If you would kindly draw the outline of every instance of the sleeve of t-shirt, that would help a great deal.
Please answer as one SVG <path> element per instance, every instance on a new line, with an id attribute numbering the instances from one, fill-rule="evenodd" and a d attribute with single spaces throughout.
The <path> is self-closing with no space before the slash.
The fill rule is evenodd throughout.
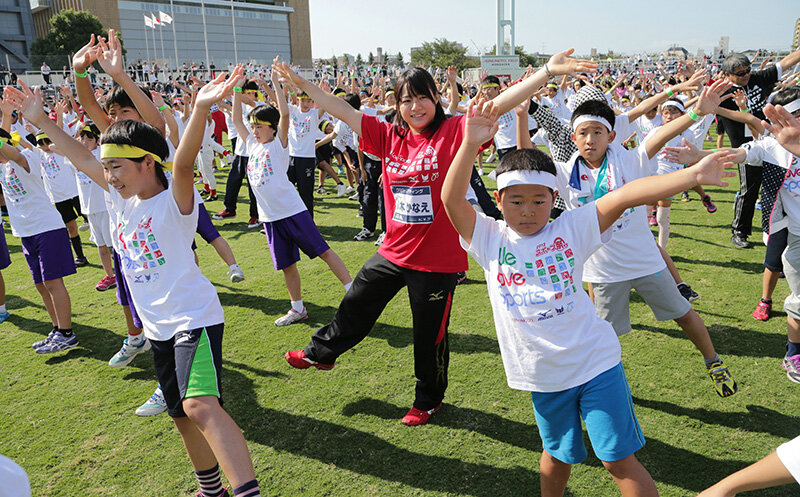
<path id="1" fill-rule="evenodd" d="M 201 200 L 199 196 L 199 192 L 195 189 L 193 189 L 193 209 L 190 213 L 186 214 L 181 213 L 173 193 L 174 182 L 170 182 L 168 190 L 169 200 L 165 215 L 168 219 L 185 226 L 190 225 L 196 228 L 199 211 L 197 207 Z"/>
<path id="2" fill-rule="evenodd" d="M 800 483 L 800 436 L 799 436 L 779 446 L 776 451 L 779 459 L 795 480 L 796 482 Z"/>
<path id="3" fill-rule="evenodd" d="M 746 157 L 744 163 L 755 166 L 762 166 L 763 164 L 765 148 L 764 146 L 765 140 L 758 140 L 745 143 L 739 148 L 746 150 Z"/>
<path id="4" fill-rule="evenodd" d="M 484 269 L 488 269 L 493 251 L 491 246 L 493 240 L 500 236 L 499 222 L 479 212 L 476 212 L 475 225 L 472 235 L 470 244 L 467 244 L 466 240 L 459 236 L 461 247 L 474 258 L 477 263 Z"/>
<path id="5" fill-rule="evenodd" d="M 773 64 L 760 71 L 756 71 L 752 74 L 751 79 L 754 79 L 760 83 L 764 85 L 771 85 L 776 83 L 780 78 L 782 72 L 779 64 Z"/>
<path id="6" fill-rule="evenodd" d="M 596 205 L 592 202 L 573 210 L 564 212 L 556 221 L 564 231 L 569 231 L 574 240 L 577 242 L 573 249 L 584 261 L 590 257 L 602 244 Z"/>
<path id="7" fill-rule="evenodd" d="M 622 153 L 626 154 L 630 159 L 632 164 L 636 170 L 637 178 L 645 177 L 651 175 L 652 168 L 650 163 L 658 157 L 654 155 L 653 159 L 649 158 L 644 140 L 643 143 L 639 145 L 634 149 L 627 151 L 623 150 Z"/>
<path id="8" fill-rule="evenodd" d="M 41 166 L 43 159 L 43 152 L 38 148 L 33 151 L 28 149 L 20 151 L 21 155 L 26 159 L 30 173 L 35 176 L 40 177 L 41 175 Z"/>
<path id="9" fill-rule="evenodd" d="M 387 138 L 385 129 L 376 117 L 362 114 L 361 126 L 362 134 L 360 137 L 359 146 L 363 151 L 380 157 L 384 157 L 384 151 Z"/>

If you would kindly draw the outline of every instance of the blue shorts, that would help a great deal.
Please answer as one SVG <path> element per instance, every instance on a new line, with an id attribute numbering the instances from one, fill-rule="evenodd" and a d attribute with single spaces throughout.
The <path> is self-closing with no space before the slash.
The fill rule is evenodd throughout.
<path id="1" fill-rule="evenodd" d="M 265 222 L 264 226 L 275 270 L 282 270 L 300 261 L 299 250 L 303 251 L 309 258 L 314 258 L 324 253 L 330 248 L 322 237 L 309 212 L 305 210 L 297 214 L 272 222 Z"/>
<path id="2" fill-rule="evenodd" d="M 567 464 L 581 463 L 587 456 L 581 425 L 583 419 L 595 454 L 602 461 L 610 462 L 621 460 L 642 448 L 646 443 L 635 415 L 631 396 L 623 367 L 620 363 L 583 384 L 560 392 L 532 392 L 534 411 L 544 449 L 555 458 Z"/>

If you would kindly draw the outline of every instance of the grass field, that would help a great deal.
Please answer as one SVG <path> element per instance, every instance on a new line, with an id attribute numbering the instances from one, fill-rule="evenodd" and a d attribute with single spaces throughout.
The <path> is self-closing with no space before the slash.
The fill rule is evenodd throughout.
<path id="1" fill-rule="evenodd" d="M 482 271 L 472 261 L 468 282 L 457 288 L 450 328 L 451 367 L 445 407 L 425 427 L 407 428 L 398 421 L 412 403 L 414 385 L 410 311 L 404 291 L 391 302 L 368 338 L 340 358 L 333 372 L 292 370 L 282 358 L 287 350 L 304 347 L 314 330 L 331 319 L 344 291 L 322 261 L 304 259 L 299 263 L 310 320 L 282 329 L 272 324 L 290 306 L 281 273 L 273 271 L 264 236 L 245 227 L 247 209 L 240 202 L 239 217 L 216 224 L 233 249 L 248 279 L 231 285 L 224 264 L 202 240 L 198 252 L 204 273 L 216 286 L 226 313 L 223 384 L 226 407 L 245 433 L 264 495 L 353 496 L 457 496 L 538 495 L 538 463 L 541 447 L 528 394 L 506 387 Z M 672 235 L 668 249 L 686 280 L 702 297 L 693 305 L 707 323 L 717 349 L 738 381 L 740 392 L 725 400 L 715 395 L 700 355 L 673 322 L 657 322 L 642 300 L 632 294 L 631 312 L 634 331 L 622 338 L 623 361 L 647 444 L 638 454 L 664 496 L 690 496 L 759 458 L 798 433 L 796 385 L 788 381 L 780 365 L 785 343 L 785 317 L 780 304 L 789 290 L 782 279 L 775 293 L 777 315 L 764 324 L 749 317 L 760 295 L 763 249 L 737 250 L 729 243 L 733 196 L 739 181 L 729 187 L 708 189 L 720 210 L 708 215 L 694 192 L 692 202 L 672 204 Z M 50 330 L 46 312 L 32 284 L 18 241 L 5 226 L 14 264 L 4 272 L 11 318 L 0 326 L 0 451 L 28 470 L 35 496 L 192 496 L 198 487 L 178 434 L 167 415 L 140 419 L 132 411 L 151 394 L 156 384 L 151 357 L 141 355 L 126 369 L 111 369 L 106 362 L 119 349 L 126 327 L 113 293 L 93 290 L 103 272 L 86 233 L 82 234 L 91 264 L 67 280 L 80 347 L 53 355 L 36 355 L 29 346 Z M 354 202 L 331 195 L 315 199 L 316 220 L 322 233 L 353 274 L 376 249 L 372 243 L 351 241 L 362 225 Z M 617 488 L 595 457 L 574 468 L 567 496 L 616 496 Z M 794 489 L 785 488 L 751 493 L 760 496 L 781 496 Z M 208 211 L 221 210 L 221 202 L 211 202 Z M 222 190 L 227 170 L 217 173 Z"/>

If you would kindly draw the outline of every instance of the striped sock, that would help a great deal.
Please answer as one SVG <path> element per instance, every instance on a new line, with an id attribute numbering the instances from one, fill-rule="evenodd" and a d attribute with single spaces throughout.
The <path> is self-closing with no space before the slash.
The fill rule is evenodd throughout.
<path id="1" fill-rule="evenodd" d="M 209 470 L 195 471 L 196 476 L 203 496 L 208 497 L 220 497 L 225 493 L 221 483 L 219 467 L 220 466 L 216 465 Z"/>
<path id="2" fill-rule="evenodd" d="M 233 489 L 233 493 L 235 497 L 261 497 L 259 486 L 257 480 L 254 479 L 237 487 Z"/>

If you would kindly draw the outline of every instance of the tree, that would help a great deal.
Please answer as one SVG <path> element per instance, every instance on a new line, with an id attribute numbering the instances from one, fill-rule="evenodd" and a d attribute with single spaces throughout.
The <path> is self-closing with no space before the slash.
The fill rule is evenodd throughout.
<path id="1" fill-rule="evenodd" d="M 445 67 L 452 65 L 461 70 L 469 67 L 470 61 L 466 54 L 466 47 L 456 42 L 447 40 L 443 39 L 436 39 L 432 42 L 424 42 L 419 50 L 415 50 L 411 55 L 411 60 L 412 64 L 417 65 Z"/>
<path id="2" fill-rule="evenodd" d="M 370 51 L 368 55 L 368 64 L 372 64 L 375 62 L 375 58 L 372 52 Z"/>
<path id="3" fill-rule="evenodd" d="M 92 34 L 107 37 L 108 33 L 98 18 L 89 12 L 83 11 L 77 12 L 71 9 L 66 9 L 49 19 L 51 30 L 45 37 L 36 39 L 31 46 L 31 63 L 35 66 L 39 66 L 44 61 L 54 68 L 70 64 L 69 58 L 89 41 Z"/>
<path id="4" fill-rule="evenodd" d="M 382 59 L 381 63 L 385 66 L 388 65 L 388 53 L 384 53 Z"/>
<path id="5" fill-rule="evenodd" d="M 363 65 L 364 62 L 362 57 L 360 53 L 358 53 L 355 60 L 355 64 L 356 66 L 360 66 Z"/>
<path id="6" fill-rule="evenodd" d="M 515 46 L 515 54 L 519 56 L 519 62 L 521 67 L 526 67 L 529 65 L 536 67 L 536 66 L 540 65 L 540 59 L 537 57 L 526 52 L 525 51 L 523 46 Z M 496 45 L 493 45 L 488 55 L 492 55 L 496 53 Z"/>
<path id="7" fill-rule="evenodd" d="M 397 65 L 399 66 L 403 66 L 404 64 L 404 62 L 402 52 L 398 52 L 397 57 Z"/>

